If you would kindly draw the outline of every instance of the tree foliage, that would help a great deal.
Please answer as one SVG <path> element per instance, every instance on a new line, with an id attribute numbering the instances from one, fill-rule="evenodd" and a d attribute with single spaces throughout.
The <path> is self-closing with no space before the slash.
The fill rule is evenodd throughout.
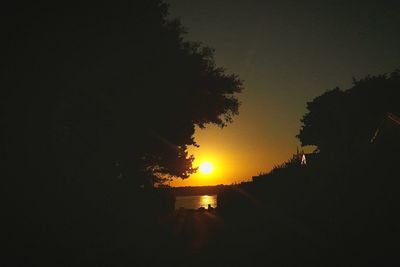
<path id="1" fill-rule="evenodd" d="M 239 103 L 236 94 L 242 90 L 242 83 L 235 74 L 227 74 L 224 69 L 216 66 L 213 57 L 213 50 L 201 44 L 184 40 L 185 30 L 178 20 L 167 20 L 168 7 L 164 2 L 156 0 L 139 1 L 119 1 L 101 2 L 94 4 L 81 3 L 77 6 L 68 1 L 64 3 L 50 1 L 32 4 L 11 3 L 8 11 L 6 33 L 10 37 L 8 41 L 10 74 L 7 89 L 13 93 L 6 96 L 6 109 L 10 124 L 10 135 L 16 141 L 19 152 L 26 154 L 26 160 L 42 170 L 51 170 L 68 179 L 86 179 L 93 176 L 119 178 L 141 184 L 155 175 L 186 178 L 196 170 L 192 166 L 193 156 L 187 154 L 187 146 L 196 144 L 193 136 L 195 126 L 204 127 L 207 123 L 216 124 L 222 127 L 231 122 L 233 116 L 238 114 Z"/>
<path id="2" fill-rule="evenodd" d="M 316 145 L 321 152 L 334 153 L 339 152 L 343 155 L 348 155 L 357 151 L 366 146 L 370 141 L 375 131 L 384 119 L 387 112 L 400 113 L 400 71 L 395 71 L 389 75 L 385 74 L 376 76 L 368 76 L 363 79 L 359 80 L 354 79 L 352 87 L 344 91 L 337 88 L 328 91 L 317 97 L 312 101 L 307 103 L 308 112 L 301 118 L 302 126 L 297 136 L 303 145 Z"/>

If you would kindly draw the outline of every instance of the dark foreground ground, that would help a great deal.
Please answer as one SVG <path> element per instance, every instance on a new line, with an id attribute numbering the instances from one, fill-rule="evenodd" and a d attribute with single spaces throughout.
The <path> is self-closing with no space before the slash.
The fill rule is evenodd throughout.
<path id="1" fill-rule="evenodd" d="M 208 211 L 173 210 L 173 201 L 167 196 L 162 197 L 152 190 L 145 192 L 141 190 L 123 192 L 124 187 L 118 188 L 112 198 L 94 195 L 96 191 L 91 187 L 82 191 L 62 189 L 63 194 L 50 192 L 39 198 L 33 190 L 20 192 L 20 202 L 13 194 L 3 210 L 3 241 L 7 247 L 2 256 L 2 266 L 400 266 L 400 215 L 399 211 L 400 201 L 399 158 L 397 152 L 389 157 L 382 153 L 374 153 L 356 162 L 333 163 L 288 169 L 266 178 L 263 182 L 228 188 L 218 195 L 218 210 Z"/>
<path id="2" fill-rule="evenodd" d="M 396 242 L 396 234 L 391 232 L 394 229 L 382 229 L 376 230 L 370 229 L 371 235 L 362 234 L 363 226 L 353 225 L 355 233 L 347 235 L 348 226 L 338 225 L 333 222 L 329 225 L 310 225 L 303 222 L 298 218 L 290 217 L 278 211 L 272 211 L 271 216 L 261 212 L 257 214 L 253 212 L 230 215 L 221 215 L 214 211 L 195 211 L 181 210 L 160 219 L 159 224 L 161 230 L 157 244 L 148 243 L 146 248 L 153 247 L 134 259 L 135 265 L 184 266 L 323 266 L 398 266 L 398 246 Z M 146 255 L 147 259 L 142 256 Z"/>
<path id="3" fill-rule="evenodd" d="M 350 226 L 338 225 L 333 222 L 329 225 L 311 225 L 278 211 L 272 211 L 270 215 L 263 213 L 253 213 L 222 216 L 215 212 L 202 211 L 179 211 L 162 221 L 167 233 L 170 244 L 164 252 L 164 260 L 157 262 L 179 266 L 322 266 L 399 266 L 398 249 L 396 233 L 391 229 L 369 229 L 372 235 L 363 235 L 363 225 L 353 225 L 355 233 L 347 235 Z"/>
<path id="4" fill-rule="evenodd" d="M 331 221 L 321 220 L 321 215 L 315 215 L 315 222 L 288 213 L 283 209 L 277 209 L 271 206 L 234 212 L 181 210 L 155 216 L 134 211 L 129 215 L 114 221 L 105 221 L 86 223 L 91 221 L 83 216 L 76 227 L 69 225 L 69 229 L 54 225 L 36 225 L 37 232 L 26 235 L 22 232 L 12 232 L 13 237 L 12 242 L 7 244 L 13 251 L 2 258 L 7 260 L 7 264 L 1 266 L 398 266 L 399 258 L 398 232 L 394 226 L 397 221 L 375 221 L 371 223 L 367 220 L 341 221 L 332 217 Z"/>

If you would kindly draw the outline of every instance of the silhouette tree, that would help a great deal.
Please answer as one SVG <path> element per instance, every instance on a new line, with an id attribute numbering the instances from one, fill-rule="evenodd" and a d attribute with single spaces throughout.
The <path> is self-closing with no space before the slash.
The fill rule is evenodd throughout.
<path id="1" fill-rule="evenodd" d="M 242 83 L 235 74 L 228 74 L 214 63 L 213 50 L 198 43 L 184 41 L 185 30 L 178 20 L 167 20 L 168 6 L 163 1 L 152 0 L 140 2 L 124 1 L 105 2 L 94 5 L 80 3 L 78 7 L 68 2 L 32 4 L 11 3 L 8 10 L 7 32 L 11 38 L 8 44 L 11 70 L 8 86 L 14 93 L 7 96 L 10 121 L 20 121 L 17 130 L 21 135 L 16 142 L 30 163 L 39 161 L 34 168 L 45 169 L 54 168 L 63 177 L 97 177 L 122 178 L 137 185 L 145 183 L 155 175 L 185 178 L 196 170 L 192 167 L 193 156 L 187 154 L 187 146 L 196 144 L 193 136 L 196 125 L 202 128 L 211 123 L 224 127 L 238 112 L 239 103 L 235 95 L 241 91 Z M 18 108 L 18 114 L 12 113 L 13 108 Z M 26 154 L 27 145 L 33 149 Z"/>
<path id="2" fill-rule="evenodd" d="M 134 241 L 141 244 L 150 240 L 155 220 L 146 219 L 154 209 L 173 202 L 158 197 L 154 192 L 140 189 L 140 185 L 150 185 L 159 178 L 172 177 L 186 178 L 196 170 L 192 167 L 193 157 L 187 153 L 187 146 L 196 145 L 193 135 L 196 126 L 203 127 L 210 123 L 224 127 L 238 112 L 239 104 L 236 94 L 242 90 L 242 83 L 235 74 L 228 74 L 214 63 L 213 50 L 200 44 L 183 40 L 185 31 L 178 20 L 167 20 L 168 6 L 162 1 L 155 0 L 135 1 L 121 1 L 117 0 L 92 3 L 71 1 L 9 2 L 1 9 L 1 26 L 7 53 L 2 58 L 2 110 L 4 117 L 1 134 L 3 186 L 6 208 L 2 210 L 9 221 L 8 229 L 15 229 L 4 239 L 8 247 L 30 259 L 40 257 L 39 263 L 52 258 L 73 260 L 70 255 L 62 254 L 72 248 L 77 253 L 102 247 L 106 248 L 115 241 L 121 248 Z M 30 260 L 19 265 L 32 265 Z M 102 251 L 96 251 L 95 255 L 103 255 Z"/>
<path id="3" fill-rule="evenodd" d="M 353 85 L 350 89 L 343 91 L 338 88 L 328 91 L 317 97 L 312 101 L 307 103 L 308 112 L 301 118 L 302 126 L 297 136 L 303 145 L 315 145 L 323 153 L 329 153 L 343 157 L 350 156 L 362 151 L 369 143 L 376 129 L 384 118 L 387 112 L 392 112 L 396 114 L 400 113 L 400 106 L 398 101 L 400 92 L 400 78 L 399 71 L 395 71 L 389 75 L 385 74 L 376 76 L 369 76 L 360 80 L 353 79 Z"/>

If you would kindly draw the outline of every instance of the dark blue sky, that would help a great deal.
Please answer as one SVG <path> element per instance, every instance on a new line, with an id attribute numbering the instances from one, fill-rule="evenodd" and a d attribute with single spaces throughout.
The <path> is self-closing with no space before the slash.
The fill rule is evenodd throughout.
<path id="1" fill-rule="evenodd" d="M 169 0 L 171 17 L 179 17 L 188 31 L 187 39 L 201 42 L 216 49 L 215 58 L 218 65 L 226 68 L 228 72 L 237 73 L 245 82 L 245 90 L 240 97 L 242 102 L 241 113 L 233 124 L 222 130 L 211 127 L 205 130 L 196 132 L 196 137 L 201 147 L 193 152 L 196 156 L 206 158 L 213 154 L 224 165 L 219 175 L 225 177 L 222 182 L 247 179 L 261 171 L 268 171 L 272 166 L 285 160 L 294 152 L 299 144 L 295 137 L 300 127 L 300 119 L 306 111 L 306 103 L 322 93 L 337 86 L 345 89 L 351 86 L 352 77 L 361 78 L 365 76 L 390 72 L 400 67 L 400 1 L 245 1 L 205 0 L 199 1 Z M 201 184 L 194 179 L 187 179 L 184 184 Z M 238 165 L 247 166 L 240 171 Z"/>

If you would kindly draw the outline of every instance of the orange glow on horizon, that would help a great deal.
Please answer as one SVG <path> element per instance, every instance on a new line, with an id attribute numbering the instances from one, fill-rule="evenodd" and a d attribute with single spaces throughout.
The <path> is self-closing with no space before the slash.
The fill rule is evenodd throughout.
<path id="1" fill-rule="evenodd" d="M 243 181 L 251 181 L 252 177 L 262 172 L 268 172 L 273 166 L 281 163 L 288 159 L 296 151 L 297 143 L 287 143 L 281 144 L 275 140 L 263 135 L 259 129 L 248 127 L 239 127 L 239 117 L 237 122 L 223 129 L 210 125 L 204 130 L 196 128 L 195 138 L 200 147 L 196 147 L 192 146 L 188 147 L 188 153 L 194 155 L 195 159 L 193 163 L 193 167 L 199 167 L 202 163 L 207 162 L 211 163 L 213 167 L 212 172 L 206 174 L 199 170 L 186 179 L 176 178 L 168 184 L 173 187 L 188 186 L 201 186 L 239 183 Z M 246 122 L 249 121 L 244 118 Z"/>

